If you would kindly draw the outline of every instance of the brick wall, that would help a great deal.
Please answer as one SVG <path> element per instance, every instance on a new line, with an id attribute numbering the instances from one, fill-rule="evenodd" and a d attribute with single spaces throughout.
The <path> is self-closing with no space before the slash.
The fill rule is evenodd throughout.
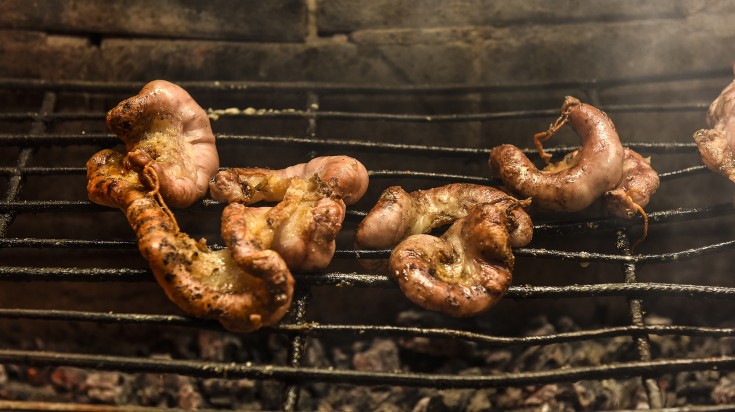
<path id="1" fill-rule="evenodd" d="M 725 1 L 645 1 L 607 0 L 550 2 L 538 0 L 518 2 L 467 0 L 460 1 L 344 0 L 201 1 L 187 0 L 104 2 L 89 0 L 52 1 L 0 0 L 0 76 L 41 78 L 143 80 L 158 77 L 173 79 L 304 80 L 393 83 L 454 82 L 458 83 L 613 78 L 634 75 L 658 75 L 731 66 L 735 59 L 735 4 Z"/>

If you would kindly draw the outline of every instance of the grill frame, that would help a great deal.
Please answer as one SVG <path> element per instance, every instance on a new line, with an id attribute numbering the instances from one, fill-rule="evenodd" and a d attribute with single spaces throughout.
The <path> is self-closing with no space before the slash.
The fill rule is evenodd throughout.
<path id="1" fill-rule="evenodd" d="M 646 297 L 667 295 L 709 299 L 733 299 L 735 288 L 643 282 L 637 280 L 637 264 L 659 263 L 699 257 L 735 246 L 735 240 L 672 253 L 632 255 L 626 232 L 640 226 L 640 218 L 629 222 L 609 218 L 571 219 L 555 223 L 534 224 L 535 235 L 614 231 L 619 253 L 609 254 L 526 248 L 513 250 L 517 257 L 621 264 L 625 278 L 621 283 L 560 286 L 511 286 L 506 298 L 517 299 L 623 296 L 629 300 L 631 325 L 535 337 L 508 338 L 449 329 L 392 327 L 383 325 L 315 325 L 308 322 L 310 288 L 317 286 L 343 286 L 359 288 L 396 288 L 387 276 L 336 272 L 295 275 L 298 287 L 291 312 L 293 321 L 270 329 L 268 333 L 286 333 L 291 340 L 287 365 L 244 366 L 198 361 L 169 361 L 108 356 L 0 349 L 0 361 L 40 366 L 68 365 L 106 370 L 177 373 L 201 377 L 243 377 L 280 380 L 287 384 L 282 404 L 283 410 L 296 410 L 302 383 L 311 381 L 338 382 L 360 385 L 397 385 L 445 388 L 472 388 L 531 385 L 555 382 L 635 376 L 641 378 L 652 408 L 663 408 L 662 392 L 655 378 L 661 374 L 704 369 L 735 369 L 735 357 L 704 358 L 684 360 L 652 360 L 648 335 L 734 337 L 735 329 L 688 326 L 645 326 L 642 306 Z M 605 366 L 534 372 L 522 372 L 480 377 L 409 373 L 389 373 L 305 368 L 300 366 L 306 338 L 330 333 L 398 337 L 415 336 L 460 339 L 491 346 L 540 345 L 626 335 L 637 343 L 640 360 Z M 217 134 L 218 141 L 252 142 L 313 147 L 342 147 L 357 151 L 437 154 L 484 160 L 490 149 L 410 145 L 318 138 L 318 121 L 325 119 L 352 119 L 406 122 L 462 122 L 553 117 L 557 109 L 436 116 L 370 113 L 320 112 L 318 106 L 320 95 L 342 93 L 440 95 L 523 91 L 528 90 L 577 88 L 586 90 L 592 104 L 610 113 L 638 111 L 703 111 L 708 105 L 701 103 L 663 106 L 647 105 L 606 106 L 599 103 L 599 91 L 615 86 L 730 76 L 728 70 L 663 77 L 646 77 L 598 82 L 550 83 L 506 85 L 430 85 L 410 86 L 356 85 L 329 83 L 227 82 L 180 82 L 189 91 L 225 92 L 234 91 L 280 91 L 305 93 L 305 111 L 275 111 L 266 115 L 273 118 L 298 118 L 306 121 L 305 137 Z M 25 176 L 44 175 L 84 174 L 84 168 L 66 167 L 55 168 L 27 166 L 34 148 L 49 145 L 112 144 L 118 142 L 112 134 L 69 134 L 44 133 L 49 122 L 103 119 L 100 113 L 53 113 L 57 92 L 100 93 L 137 91 L 142 83 L 121 83 L 0 79 L 0 90 L 44 91 L 44 100 L 37 113 L 2 113 L 0 121 L 32 121 L 30 133 L 0 133 L 0 146 L 20 147 L 16 167 L 0 167 L 0 175 L 9 176 L 8 190 L 0 206 L 0 248 L 72 249 L 76 248 L 135 249 L 134 241 L 8 238 L 6 234 L 16 215 L 50 210 L 93 212 L 110 209 L 83 201 L 18 201 Z M 148 270 L 130 269 L 27 267 L 0 266 L 0 281 L 57 282 L 154 281 Z M 145 324 L 220 329 L 214 324 L 181 316 L 73 311 L 38 311 L 0 307 L 0 318 Z M 650 212 L 650 224 L 670 223 L 735 214 L 732 203 L 702 207 Z M 436 180 L 496 183 L 486 177 L 398 170 L 373 170 L 370 178 L 412 177 Z M 625 146 L 651 153 L 696 153 L 694 143 L 638 143 Z M 385 258 L 390 251 L 366 251 L 338 249 L 335 258 Z M 707 172 L 703 166 L 694 166 L 661 174 L 662 182 Z M 193 207 L 217 211 L 218 202 L 206 200 Z M 358 222 L 366 212 L 349 210 L 347 218 Z M 553 155 L 569 152 L 571 147 L 556 147 L 545 150 Z"/>

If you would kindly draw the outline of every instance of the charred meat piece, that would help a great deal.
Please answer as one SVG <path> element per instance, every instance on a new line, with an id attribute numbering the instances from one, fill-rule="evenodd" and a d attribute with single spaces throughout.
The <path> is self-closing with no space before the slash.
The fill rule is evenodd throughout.
<path id="1" fill-rule="evenodd" d="M 424 308 L 445 313 L 457 317 L 473 316 L 485 311 L 500 300 L 511 283 L 514 261 L 509 230 L 518 226 L 513 223 L 513 210 L 519 210 L 519 202 L 508 196 L 495 203 L 481 203 L 469 209 L 465 217 L 456 220 L 440 238 L 425 234 L 412 235 L 401 242 L 392 252 L 389 263 L 389 273 L 397 282 L 408 299 Z"/>
<path id="2" fill-rule="evenodd" d="M 644 158 L 639 154 L 628 148 L 624 148 L 624 160 L 623 175 L 617 186 L 612 190 L 605 193 L 605 203 L 608 210 L 612 215 L 622 218 L 630 219 L 638 213 L 648 204 L 650 197 L 657 189 L 660 183 L 658 174 L 650 165 L 650 157 Z"/>
<path id="3" fill-rule="evenodd" d="M 230 203 L 223 212 L 222 229 L 226 244 L 231 249 L 236 261 L 241 250 L 269 252 L 281 256 L 291 270 L 307 270 L 322 269 L 329 264 L 336 248 L 335 239 L 342 226 L 346 210 L 344 202 L 331 195 L 331 189 L 315 176 L 308 181 L 297 178 L 288 179 L 289 185 L 281 201 L 275 207 L 248 207 L 239 202 Z"/>
<path id="4" fill-rule="evenodd" d="M 126 167 L 125 156 L 117 151 L 106 149 L 95 154 L 87 163 L 88 195 L 93 202 L 120 208 L 137 234 L 139 250 L 148 262 L 157 281 L 172 301 L 191 316 L 217 320 L 226 328 L 233 331 L 246 332 L 276 323 L 288 310 L 292 297 L 294 281 L 284 261 L 275 253 L 252 253 L 245 257 L 241 251 L 233 252 L 234 260 L 227 249 L 212 251 L 205 244 L 204 240 L 196 241 L 178 230 L 175 222 L 147 187 L 141 184 L 138 173 Z"/>
<path id="5" fill-rule="evenodd" d="M 230 202 L 228 214 L 240 213 L 247 233 L 242 235 L 257 243 L 259 248 L 274 250 L 280 254 L 292 270 L 307 270 L 322 269 L 329 264 L 336 248 L 335 240 L 342 226 L 346 211 L 346 204 L 357 202 L 367 190 L 368 174 L 363 165 L 355 159 L 345 156 L 318 157 L 309 162 L 278 170 L 255 168 L 246 169 L 242 168 L 220 171 L 211 182 L 210 191 L 214 199 Z M 272 208 L 256 208 L 243 206 L 260 201 L 280 202 Z"/>
<path id="6" fill-rule="evenodd" d="M 304 180 L 309 180 L 312 176 L 316 175 L 331 188 L 333 194 L 343 200 L 347 205 L 354 204 L 363 196 L 367 189 L 369 179 L 366 168 L 356 159 L 346 156 L 325 156 L 316 158 L 308 162 L 277 170 L 257 168 L 235 168 L 219 172 L 210 184 L 211 196 L 218 201 L 254 203 L 258 201 L 280 201 L 288 187 L 290 178 L 297 177 Z"/>
<path id="7" fill-rule="evenodd" d="M 355 245 L 356 249 L 391 249 L 404 239 L 411 235 L 428 233 L 433 229 L 446 225 L 466 216 L 470 208 L 483 203 L 494 203 L 507 200 L 517 201 L 516 199 L 495 188 L 473 184 L 457 183 L 427 190 L 421 190 L 410 193 L 397 186 L 386 189 L 381 195 L 377 203 L 359 225 L 356 232 Z M 510 211 L 512 217 L 509 230 L 511 246 L 520 247 L 530 242 L 532 235 L 532 223 L 527 214 L 519 208 Z M 385 271 L 387 267 L 385 260 L 359 260 L 366 269 L 376 272 Z"/>
<path id="8" fill-rule="evenodd" d="M 125 100 L 107 113 L 107 122 L 109 129 L 125 142 L 127 154 L 126 161 L 129 168 L 139 172 L 148 166 L 157 173 L 160 184 L 160 192 L 168 205 L 174 207 L 187 207 L 202 197 L 207 191 L 210 178 L 216 173 L 219 167 L 219 160 L 215 144 L 215 140 L 207 114 L 184 89 L 172 83 L 160 79 L 147 83 L 137 95 Z"/>
<path id="9" fill-rule="evenodd" d="M 711 104 L 708 111 L 707 120 L 710 129 L 702 129 L 694 133 L 694 138 L 703 161 L 706 167 L 716 173 L 722 175 L 734 182 L 735 181 L 735 81 L 732 81 Z"/>
<path id="10" fill-rule="evenodd" d="M 512 191 L 525 198 L 529 197 L 533 199 L 534 205 L 542 209 L 558 211 L 578 211 L 587 207 L 606 192 L 613 189 L 621 179 L 623 168 L 623 149 L 613 123 L 605 113 L 572 97 L 567 96 L 562 107 L 562 117 L 568 120 L 571 126 L 580 139 L 581 147 L 576 155 L 567 157 L 558 163 L 549 165 L 543 170 L 538 170 L 530 160 L 517 147 L 506 144 L 493 148 L 490 155 L 489 164 L 493 175 L 498 178 Z"/>

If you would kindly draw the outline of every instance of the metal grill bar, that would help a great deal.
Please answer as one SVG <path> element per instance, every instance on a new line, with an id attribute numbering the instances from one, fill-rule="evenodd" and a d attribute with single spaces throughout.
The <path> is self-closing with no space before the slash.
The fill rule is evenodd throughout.
<path id="1" fill-rule="evenodd" d="M 384 178 L 407 177 L 466 182 L 490 185 L 501 185 L 498 180 L 484 176 L 477 176 L 463 175 L 429 172 L 424 172 L 409 170 L 374 170 L 367 172 L 371 178 Z M 12 175 L 16 174 L 40 176 L 57 175 L 82 175 L 86 173 L 86 168 L 82 167 L 0 167 L 0 175 Z M 664 181 L 670 179 L 689 176 L 708 172 L 705 166 L 693 166 L 678 170 L 669 172 L 664 172 L 659 174 L 660 179 Z"/>
<path id="2" fill-rule="evenodd" d="M 523 337 L 512 337 L 496 336 L 453 329 L 409 327 L 364 324 L 358 325 L 321 324 L 308 322 L 302 317 L 302 322 L 298 322 L 299 313 L 303 312 L 301 308 L 301 300 L 296 300 L 295 309 L 296 323 L 283 323 L 264 329 L 264 331 L 274 331 L 303 336 L 322 336 L 332 334 L 340 335 L 349 334 L 365 337 L 385 336 L 406 337 L 421 337 L 443 339 L 459 339 L 476 344 L 489 347 L 533 346 L 626 336 L 636 337 L 647 335 L 670 336 L 694 336 L 727 337 L 735 336 L 735 328 L 720 328 L 673 325 L 635 325 L 583 330 L 580 331 Z M 222 330 L 215 321 L 208 321 L 177 315 L 161 315 L 54 310 L 12 309 L 0 309 L 0 318 L 57 321 L 80 321 L 89 322 L 200 328 Z"/>
<path id="3" fill-rule="evenodd" d="M 23 182 L 23 175 L 16 171 L 11 177 L 5 196 L 5 201 L 14 201 L 19 196 Z M 4 238 L 11 223 L 17 214 L 13 210 L 0 215 L 0 238 Z M 41 107 L 41 111 L 51 111 L 55 105 L 56 101 L 56 94 L 49 92 L 45 92 Z M 15 168 L 20 169 L 26 166 L 30 160 L 32 153 L 32 148 L 25 148 L 20 152 Z M 41 134 L 45 132 L 46 126 L 44 122 L 40 121 L 35 121 L 32 125 L 30 130 L 31 134 Z"/>
<path id="4" fill-rule="evenodd" d="M 0 202 L 0 213 L 11 212 L 110 212 L 112 209 L 85 201 L 17 201 L 15 202 Z M 534 232 L 537 233 L 561 235 L 571 233 L 579 233 L 610 230 L 615 230 L 623 224 L 640 224 L 640 220 L 623 221 L 611 218 L 602 218 L 574 222 L 544 223 L 534 225 Z M 712 206 L 697 208 L 681 208 L 648 213 L 649 222 L 659 224 L 726 216 L 735 213 L 735 208 L 731 202 Z M 347 215 L 350 219 L 361 220 L 368 213 L 364 211 L 347 210 Z M 204 208 L 222 206 L 218 202 L 209 200 L 193 206 L 191 208 Z M 361 254 L 377 253 L 381 257 L 384 251 L 360 251 Z M 64 247 L 65 240 L 55 238 L 54 243 Z M 21 247 L 22 240 L 10 240 Z M 348 254 L 356 252 L 344 251 Z"/>
<path id="5" fill-rule="evenodd" d="M 342 140 L 314 139 L 294 137 L 249 135 L 217 134 L 216 136 L 219 142 L 225 143 L 242 141 L 268 145 L 278 144 L 351 149 L 356 150 L 385 151 L 395 153 L 417 153 L 470 156 L 475 155 L 483 158 L 489 155 L 491 149 L 483 148 L 477 148 L 419 145 L 414 145 L 354 140 Z M 118 138 L 111 134 L 96 133 L 82 134 L 52 134 L 0 134 L 0 146 L 31 145 L 74 145 L 85 144 L 94 145 L 101 144 L 113 146 L 120 143 Z M 696 151 L 696 145 L 692 143 L 653 143 L 631 142 L 625 145 L 637 151 L 648 153 L 692 153 Z M 555 155 L 563 155 L 577 148 L 573 146 L 561 146 L 544 148 L 545 152 Z M 537 153 L 536 149 L 524 148 L 522 152 L 533 156 Z"/>
<path id="6" fill-rule="evenodd" d="M 675 252 L 647 255 L 622 255 L 595 253 L 583 251 L 579 252 L 570 252 L 555 250 L 527 248 L 514 249 L 514 254 L 519 257 L 525 257 L 575 261 L 581 262 L 616 263 L 656 263 L 685 260 L 711 253 L 720 252 L 735 247 L 735 240 Z M 0 239 L 0 246 L 18 248 L 38 248 L 57 249 L 76 248 L 111 249 L 120 248 L 133 251 L 136 247 L 136 243 L 132 241 L 85 240 L 69 239 L 14 239 Z M 335 250 L 335 258 L 364 259 L 388 259 L 392 250 Z M 212 244 L 209 249 L 216 250 L 224 248 L 222 245 Z"/>
<path id="7" fill-rule="evenodd" d="M 391 85 L 381 84 L 318 82 L 273 82 L 223 81 L 198 81 L 178 82 L 180 86 L 189 91 L 236 92 L 270 92 L 274 91 L 295 93 L 314 92 L 322 94 L 386 94 L 390 95 L 410 93 L 415 94 L 462 94 L 484 92 L 512 92 L 532 90 L 567 89 L 585 89 L 596 88 L 601 90 L 622 85 L 650 83 L 655 84 L 710 78 L 731 78 L 732 74 L 730 70 L 716 69 L 654 76 L 650 75 L 601 80 L 589 80 L 562 82 L 527 82 L 515 84 L 446 84 L 442 85 L 430 84 L 420 85 L 400 83 Z M 103 93 L 122 93 L 137 92 L 145 82 L 114 82 L 59 80 L 0 78 L 0 89 Z"/>
<path id="8" fill-rule="evenodd" d="M 651 296 L 672 296 L 698 298 L 732 299 L 735 295 L 735 287 L 658 283 L 648 282 L 633 284 L 600 284 L 557 286 L 511 286 L 506 294 L 506 298 L 519 299 L 533 298 L 544 299 L 577 298 L 612 296 L 640 297 Z M 62 268 L 8 267 L 0 267 L 0 281 L 53 281 L 76 282 L 109 282 L 113 281 L 134 282 L 153 282 L 154 278 L 147 269 L 109 268 Z M 345 273 L 319 273 L 317 274 L 295 274 L 296 280 L 305 286 L 326 286 L 372 288 L 396 288 L 395 281 L 384 275 Z"/>
<path id="9" fill-rule="evenodd" d="M 651 375 L 643 374 L 642 377 L 649 401 L 649 405 L 653 408 L 659 408 L 663 407 L 663 396 L 660 388 L 657 382 Z M 631 316 L 631 324 L 636 327 L 640 327 L 644 326 L 644 316 L 643 303 L 642 299 L 636 298 L 628 299 L 629 309 Z M 640 360 L 646 362 L 652 360 L 650 345 L 650 341 L 647 335 L 639 335 L 634 338 L 638 351 Z M 616 244 L 620 252 L 626 255 L 630 256 L 631 252 L 631 247 L 627 235 L 624 230 L 617 231 L 617 240 Z M 634 284 L 638 283 L 635 263 L 625 263 L 623 266 L 626 284 Z"/>
<path id="10" fill-rule="evenodd" d="M 735 357 L 730 356 L 687 359 L 669 359 L 646 362 L 621 362 L 611 365 L 584 367 L 572 367 L 559 370 L 494 374 L 490 375 L 472 375 L 375 372 L 268 365 L 262 366 L 225 363 L 144 358 L 17 350 L 0 350 L 0 361 L 10 363 L 20 363 L 33 366 L 69 366 L 129 372 L 172 373 L 204 378 L 229 378 L 272 379 L 304 383 L 315 381 L 348 384 L 371 385 L 415 386 L 441 388 L 481 388 L 567 382 L 582 380 L 598 380 L 638 376 L 642 374 L 659 375 L 688 371 L 730 369 L 735 368 Z"/>

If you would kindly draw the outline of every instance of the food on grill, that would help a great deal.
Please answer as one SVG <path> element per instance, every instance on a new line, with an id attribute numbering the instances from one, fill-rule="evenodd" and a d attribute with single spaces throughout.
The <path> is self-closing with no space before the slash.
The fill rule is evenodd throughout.
<path id="1" fill-rule="evenodd" d="M 702 129 L 695 132 L 694 138 L 704 164 L 709 169 L 735 182 L 735 81 L 732 81 L 712 103 L 709 108 L 707 118 L 708 126 L 712 129 Z"/>
<path id="2" fill-rule="evenodd" d="M 606 206 L 609 212 L 614 215 L 621 218 L 632 218 L 636 213 L 640 213 L 645 217 L 643 209 L 648 203 L 652 194 L 656 191 L 660 183 L 658 173 L 650 166 L 650 157 L 644 158 L 639 154 L 628 148 L 624 148 L 624 160 L 623 175 L 617 186 L 612 190 L 605 193 L 605 200 Z"/>
<path id="3" fill-rule="evenodd" d="M 291 270 L 311 270 L 324 268 L 329 264 L 336 248 L 335 239 L 342 226 L 346 211 L 344 202 L 333 196 L 330 189 L 323 183 L 314 178 L 308 181 L 298 178 L 292 178 L 282 199 L 275 207 L 248 207 L 241 203 L 235 202 L 228 205 L 223 212 L 222 231 L 230 234 L 224 241 L 234 252 L 243 248 L 255 250 L 269 250 L 281 256 Z M 237 227 L 229 227 L 233 222 L 237 222 Z M 226 215 L 231 220 L 224 220 Z"/>
<path id="4" fill-rule="evenodd" d="M 291 301 L 294 281 L 284 262 L 277 254 L 270 251 L 257 251 L 244 258 L 241 249 L 229 250 L 211 251 L 202 240 L 196 241 L 178 229 L 176 222 L 170 212 L 156 195 L 155 172 L 148 180 L 140 178 L 152 172 L 148 170 L 141 175 L 130 167 L 123 154 L 108 148 L 95 154 L 87 163 L 88 194 L 91 200 L 97 203 L 120 208 L 137 234 L 139 250 L 148 262 L 158 282 L 172 301 L 190 315 L 202 318 L 216 319 L 225 327 L 233 331 L 247 332 L 275 323 L 287 312 Z M 227 238 L 233 234 L 223 228 L 223 236 Z M 224 226 L 228 228 L 236 227 L 236 222 Z"/>
<path id="5" fill-rule="evenodd" d="M 353 158 L 346 156 L 325 156 L 315 158 L 308 162 L 277 170 L 258 168 L 235 168 L 222 171 L 218 173 L 210 184 L 211 196 L 218 201 L 254 203 L 258 201 L 280 201 L 288 187 L 290 178 L 296 177 L 307 180 L 316 175 L 332 189 L 335 195 L 341 198 L 347 205 L 354 204 L 363 196 L 367 189 L 369 179 L 367 171 L 362 163 Z"/>
<path id="6" fill-rule="evenodd" d="M 172 83 L 161 80 L 156 80 L 146 84 L 138 94 L 120 103 L 107 113 L 107 122 L 109 129 L 124 141 L 127 153 L 126 160 L 127 167 L 139 172 L 148 167 L 155 171 L 160 182 L 160 192 L 168 205 L 175 207 L 187 207 L 202 197 L 207 191 L 210 178 L 216 173 L 219 167 L 219 161 L 214 138 L 207 114 L 184 89 Z"/>
<path id="7" fill-rule="evenodd" d="M 512 191 L 525 198 L 532 197 L 534 205 L 542 209 L 558 211 L 578 211 L 587 207 L 606 192 L 616 187 L 623 173 L 623 149 L 613 123 L 605 113 L 590 105 L 582 103 L 577 99 L 567 95 L 561 109 L 561 117 L 553 124 L 548 131 L 534 136 L 542 156 L 547 161 L 550 156 L 544 154 L 539 142 L 548 138 L 568 121 L 580 139 L 581 148 L 575 153 L 571 153 L 558 163 L 550 164 L 542 170 L 538 170 L 530 160 L 517 147 L 507 144 L 493 148 L 490 155 L 489 164 L 493 175 L 498 178 Z"/>
<path id="8" fill-rule="evenodd" d="M 359 161 L 346 156 L 317 157 L 310 162 L 279 170 L 258 169 L 232 169 L 219 172 L 211 183 L 211 194 L 214 199 L 231 202 L 225 209 L 225 215 L 236 216 L 240 223 L 237 229 L 226 227 L 229 223 L 223 220 L 223 229 L 238 236 L 238 242 L 244 242 L 261 250 L 271 249 L 279 253 L 292 270 L 307 270 L 322 269 L 329 264 L 336 248 L 336 237 L 342 226 L 346 211 L 345 203 L 351 204 L 358 201 L 366 191 L 368 180 L 367 171 Z M 279 202 L 275 207 L 255 207 L 244 206 L 259 201 Z M 236 244 L 228 243 L 229 248 L 237 249 Z"/>
<path id="9" fill-rule="evenodd" d="M 521 224 L 513 215 L 518 212 L 523 213 L 517 200 L 506 196 L 495 203 L 481 203 L 469 209 L 466 216 L 455 221 L 441 237 L 424 234 L 412 235 L 401 242 L 392 252 L 389 263 L 390 272 L 408 299 L 424 308 L 445 313 L 457 317 L 473 316 L 487 310 L 500 300 L 511 283 L 514 258 L 511 248 L 513 241 L 509 231 L 516 231 L 515 240 L 519 239 L 518 227 L 528 222 L 527 215 Z M 527 232 L 520 234 L 523 240 L 530 240 L 530 227 Z"/>
<path id="10" fill-rule="evenodd" d="M 359 249 L 393 249 L 389 261 L 373 260 L 360 260 L 366 267 L 374 271 L 385 270 L 396 280 L 404 293 L 411 301 L 427 309 L 439 311 L 455 316 L 471 316 L 486 310 L 501 298 L 511 282 L 514 258 L 510 247 L 521 247 L 530 242 L 532 235 L 532 222 L 522 208 L 528 206 L 529 201 L 520 201 L 495 188 L 472 184 L 451 184 L 446 186 L 409 193 L 397 186 L 386 189 L 377 203 L 360 224 L 356 233 L 355 247 Z M 428 234 L 431 230 L 451 223 L 450 228 L 439 238 Z"/>

